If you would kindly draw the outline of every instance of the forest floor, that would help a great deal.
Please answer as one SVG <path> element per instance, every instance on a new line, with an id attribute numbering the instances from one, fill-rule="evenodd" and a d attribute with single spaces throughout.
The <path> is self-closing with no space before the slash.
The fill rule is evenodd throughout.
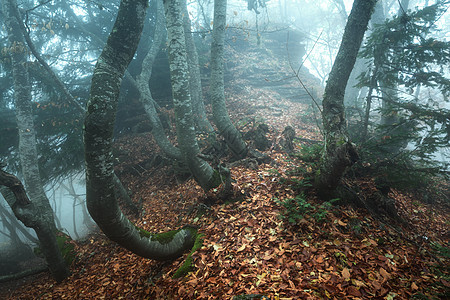
<path id="1" fill-rule="evenodd" d="M 395 202 L 400 215 L 409 225 L 397 224 L 389 219 L 373 216 L 365 210 L 347 206 L 329 206 L 318 201 L 313 192 L 307 193 L 303 218 L 293 225 L 279 217 L 284 207 L 278 202 L 299 197 L 292 183 L 292 170 L 311 168 L 298 157 L 286 154 L 277 147 L 284 127 L 291 124 L 299 138 L 295 144 L 299 151 L 305 142 L 320 140 L 320 134 L 312 118 L 313 111 L 305 99 L 291 99 L 281 92 L 281 88 L 250 85 L 240 75 L 228 81 L 233 88 L 226 91 L 231 117 L 243 132 L 253 129 L 261 122 L 269 125 L 270 131 L 267 136 L 273 145 L 264 152 L 273 160 L 266 164 L 236 164 L 231 169 L 234 192 L 239 201 L 222 201 L 214 203 L 217 197 L 214 191 L 205 194 L 193 179 L 179 180 L 172 165 L 163 162 L 157 165 L 159 151 L 150 133 L 121 136 L 116 141 L 116 147 L 124 153 L 117 170 L 126 186 L 132 191 L 134 202 L 142 201 L 143 211 L 140 217 L 129 216 L 138 225 L 153 233 L 176 229 L 186 224 L 196 225 L 203 236 L 203 246 L 192 255 L 194 270 L 178 280 L 171 278 L 185 260 L 187 254 L 177 260 L 163 263 L 141 258 L 111 242 L 100 232 L 89 235 L 85 240 L 73 242 L 77 253 L 71 268 L 73 274 L 61 284 L 56 284 L 48 273 L 42 273 L 8 288 L 4 286 L 0 298 L 13 299 L 230 299 L 239 295 L 254 295 L 236 299 L 412 299 L 438 299 L 449 295 L 449 253 L 441 253 L 449 248 L 449 202 L 437 201 L 432 204 L 423 203 L 416 195 L 393 189 L 389 195 Z M 357 183 L 366 196 L 376 189 L 372 178 L 361 178 Z M 292 85 L 293 90 L 301 88 L 293 81 L 282 85 Z M 259 69 L 252 74 L 264 74 Z"/>

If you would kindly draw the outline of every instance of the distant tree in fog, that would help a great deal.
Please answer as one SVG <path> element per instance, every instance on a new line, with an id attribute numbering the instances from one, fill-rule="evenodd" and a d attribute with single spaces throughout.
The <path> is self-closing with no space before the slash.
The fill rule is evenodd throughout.
<path id="1" fill-rule="evenodd" d="M 2 5 L 3 13 L 5 17 L 9 43 L 9 52 L 12 62 L 16 115 L 19 133 L 19 151 L 20 163 L 27 192 L 31 200 L 20 201 L 6 189 L 2 189 L 2 193 L 12 208 L 14 213 L 26 226 L 34 229 L 39 239 L 42 252 L 45 256 L 51 272 L 57 281 L 61 281 L 69 275 L 69 271 L 56 241 L 56 235 L 57 229 L 54 220 L 53 212 L 43 188 L 37 159 L 38 155 L 36 147 L 36 137 L 31 106 L 31 87 L 28 74 L 26 48 L 20 27 L 21 18 L 15 0 L 3 0 Z M 3 181 L 7 174 L 2 170 Z M 8 180 L 18 180 L 7 175 Z M 25 190 L 20 191 L 26 197 Z"/>

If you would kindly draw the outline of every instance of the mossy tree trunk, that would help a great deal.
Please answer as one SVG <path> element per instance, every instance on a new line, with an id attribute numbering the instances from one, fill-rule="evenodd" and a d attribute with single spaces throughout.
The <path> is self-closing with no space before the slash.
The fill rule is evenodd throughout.
<path id="1" fill-rule="evenodd" d="M 351 72 L 355 63 L 360 46 L 374 7 L 377 0 L 355 0 L 345 28 L 341 44 L 326 85 L 323 101 L 323 108 L 322 113 L 325 143 L 322 158 L 315 179 L 315 186 L 319 195 L 323 198 L 327 198 L 334 197 L 336 189 L 340 183 L 346 168 L 354 164 L 358 158 L 356 150 L 350 141 L 347 132 L 344 108 L 344 95 L 346 86 Z"/>
<path id="2" fill-rule="evenodd" d="M 49 266 L 51 272 L 56 281 L 60 282 L 69 275 L 69 270 L 57 244 L 56 237 L 57 229 L 54 220 L 54 214 L 44 190 L 39 170 L 34 121 L 31 104 L 31 86 L 27 66 L 27 49 L 21 31 L 19 23 L 20 16 L 16 0 L 3 0 L 2 6 L 9 43 L 9 52 L 12 62 L 12 66 L 14 86 L 15 111 L 19 134 L 19 155 L 23 178 L 28 196 L 22 188 L 22 197 L 29 197 L 32 201 L 18 201 L 9 195 L 5 196 L 15 215 L 26 226 L 34 229 L 40 242 L 41 249 Z M 4 189 L 2 192 L 9 193 Z"/>
<path id="3" fill-rule="evenodd" d="M 90 98 L 88 104 L 84 133 L 86 168 L 86 193 L 88 210 L 92 217 L 107 237 L 140 256 L 153 259 L 164 260 L 176 258 L 186 250 L 191 248 L 195 239 L 195 233 L 188 229 L 182 229 L 171 234 L 169 239 L 162 240 L 138 228 L 129 220 L 125 217 L 119 207 L 114 191 L 114 178 L 112 147 L 113 130 L 122 77 L 127 67 L 134 55 L 142 32 L 148 1 L 144 0 L 122 0 L 115 23 L 104 48 L 96 64 L 92 80 Z"/>
<path id="4" fill-rule="evenodd" d="M 185 36 L 183 26 L 183 19 L 181 11 L 181 0 L 165 0 L 165 11 L 168 36 L 168 54 L 170 69 L 174 107 L 176 118 L 177 136 L 180 150 L 185 161 L 198 184 L 206 191 L 218 186 L 220 183 L 220 175 L 205 161 L 199 157 L 200 152 L 196 137 L 189 86 L 189 71 L 188 67 L 185 40 Z"/>
<path id="5" fill-rule="evenodd" d="M 247 146 L 240 133 L 231 121 L 228 112 L 225 101 L 224 84 L 224 45 L 226 25 L 226 12 L 227 0 L 214 0 L 214 15 L 212 39 L 211 50 L 211 66 L 210 93 L 212 103 L 212 107 L 214 122 L 219 130 L 220 133 L 224 138 L 228 146 L 234 155 L 238 158 L 242 158 L 246 157 L 248 150 Z"/>

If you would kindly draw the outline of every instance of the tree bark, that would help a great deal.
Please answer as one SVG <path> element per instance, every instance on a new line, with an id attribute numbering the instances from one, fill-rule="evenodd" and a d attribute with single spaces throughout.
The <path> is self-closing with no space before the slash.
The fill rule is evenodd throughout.
<path id="1" fill-rule="evenodd" d="M 191 22 L 187 8 L 187 4 L 186 0 L 183 0 L 181 4 L 183 19 L 183 23 L 187 53 L 187 57 L 189 72 L 189 84 L 195 125 L 199 131 L 208 133 L 213 131 L 213 128 L 207 118 L 203 99 L 201 79 L 198 55 L 194 40 L 191 31 Z"/>
<path id="2" fill-rule="evenodd" d="M 0 191 L 11 208 L 15 216 L 26 226 L 35 230 L 39 241 L 41 250 L 47 262 L 49 268 L 54 278 L 57 282 L 61 282 L 70 275 L 69 271 L 56 240 L 55 230 L 44 220 L 40 218 L 39 211 L 34 203 L 30 201 L 21 182 L 16 177 L 1 170 L 0 171 Z"/>
<path id="3" fill-rule="evenodd" d="M 147 0 L 121 0 L 118 15 L 105 47 L 102 52 L 95 67 L 91 87 L 91 92 L 85 122 L 84 138 L 85 146 L 87 203 L 88 210 L 95 221 L 107 237 L 140 256 L 160 260 L 166 260 L 176 258 L 193 245 L 195 234 L 192 230 L 182 229 L 172 234 L 168 240 L 161 240 L 143 230 L 138 228 L 125 217 L 119 207 L 114 191 L 112 143 L 113 130 L 122 77 L 136 50 L 141 35 L 148 2 Z"/>
<path id="4" fill-rule="evenodd" d="M 168 54 L 170 69 L 174 107 L 176 118 L 177 136 L 180 150 L 185 161 L 198 184 L 206 191 L 218 186 L 221 182 L 219 173 L 215 170 L 205 161 L 199 157 L 200 151 L 197 143 L 192 110 L 191 99 L 189 91 L 189 72 L 187 63 L 186 52 L 185 38 L 183 26 L 183 20 L 181 12 L 181 0 L 165 0 L 165 9 L 168 37 Z"/>
<path id="5" fill-rule="evenodd" d="M 9 49 L 12 63 L 14 86 L 14 92 L 16 116 L 19 132 L 19 154 L 22 170 L 23 177 L 27 191 L 32 203 L 28 203 L 25 199 L 26 195 L 25 190 L 20 188 L 20 194 L 16 201 L 9 202 L 15 215 L 27 226 L 35 230 L 41 244 L 41 248 L 45 256 L 50 269 L 56 281 L 60 282 L 69 275 L 69 270 L 59 249 L 56 240 L 56 227 L 54 221 L 54 215 L 48 199 L 43 188 L 38 165 L 38 158 L 36 144 L 36 139 L 31 104 L 31 87 L 28 76 L 26 48 L 18 20 L 19 14 L 17 8 L 17 4 L 15 0 L 3 0 L 2 5 L 3 11 L 5 18 L 10 47 Z"/>
<path id="6" fill-rule="evenodd" d="M 212 103 L 212 108 L 214 121 L 220 133 L 224 138 L 228 146 L 234 155 L 238 158 L 242 158 L 246 157 L 248 151 L 247 146 L 240 133 L 232 123 L 227 110 L 225 102 L 224 83 L 224 44 L 226 24 L 226 12 L 227 0 L 214 0 L 214 17 L 212 38 L 211 51 L 211 69 L 210 92 Z"/>
<path id="7" fill-rule="evenodd" d="M 326 85 L 323 101 L 323 108 L 322 115 L 323 121 L 325 146 L 319 168 L 316 175 L 315 182 L 315 186 L 320 197 L 325 198 L 333 197 L 336 189 L 340 183 L 343 174 L 348 167 L 354 164 L 358 158 L 357 152 L 349 139 L 346 127 L 346 123 L 344 109 L 344 98 L 345 88 L 351 72 L 356 60 L 357 55 L 375 4 L 377 0 L 355 0 L 345 28 L 341 44 Z"/>
<path id="8" fill-rule="evenodd" d="M 155 107 L 156 104 L 150 90 L 149 83 L 152 73 L 153 64 L 162 42 L 164 41 L 164 9 L 162 0 L 156 0 L 156 14 L 155 29 L 153 38 L 153 42 L 146 56 L 143 61 L 141 74 L 137 77 L 136 81 L 140 94 L 140 100 L 152 125 L 152 134 L 161 150 L 170 158 L 182 161 L 182 158 L 180 150 L 172 145 L 168 139 Z"/>

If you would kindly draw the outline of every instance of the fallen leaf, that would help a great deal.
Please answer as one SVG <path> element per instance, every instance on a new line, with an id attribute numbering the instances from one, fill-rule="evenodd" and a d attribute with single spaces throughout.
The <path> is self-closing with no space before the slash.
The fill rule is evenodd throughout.
<path id="1" fill-rule="evenodd" d="M 346 268 L 344 268 L 341 273 L 343 278 L 347 281 L 350 279 L 350 273 L 348 269 Z"/>
<path id="2" fill-rule="evenodd" d="M 239 252 L 243 251 L 246 247 L 246 245 L 244 244 L 236 250 L 238 251 L 236 252 Z"/>
<path id="3" fill-rule="evenodd" d="M 380 273 L 383 277 L 385 280 L 391 279 L 390 278 L 391 276 L 390 275 L 385 269 L 381 267 L 380 269 Z"/>

